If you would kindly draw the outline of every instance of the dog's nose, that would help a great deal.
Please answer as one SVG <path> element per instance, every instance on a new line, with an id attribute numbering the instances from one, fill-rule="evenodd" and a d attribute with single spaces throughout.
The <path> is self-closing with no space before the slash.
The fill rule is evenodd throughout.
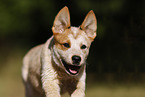
<path id="1" fill-rule="evenodd" d="M 80 61 L 81 61 L 81 57 L 76 55 L 75 54 L 72 58 L 73 64 L 75 64 L 79 65 Z"/>

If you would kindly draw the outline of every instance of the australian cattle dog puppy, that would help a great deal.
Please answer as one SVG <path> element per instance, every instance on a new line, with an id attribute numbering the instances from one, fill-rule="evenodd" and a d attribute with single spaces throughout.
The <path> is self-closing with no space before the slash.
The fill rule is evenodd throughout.
<path id="1" fill-rule="evenodd" d="M 90 46 L 92 42 L 96 36 L 97 24 L 96 18 L 94 13 L 92 10 L 88 13 L 83 22 L 79 27 L 75 27 L 71 26 L 70 20 L 70 16 L 69 11 L 67 7 L 63 7 L 60 11 L 55 18 L 54 23 L 52 29 L 53 35 L 52 37 L 48 39 L 46 43 L 35 47 L 30 50 L 25 56 L 23 60 L 22 75 L 25 86 L 26 97 L 61 97 L 61 94 L 67 92 L 69 93 L 71 97 L 84 97 L 85 95 L 85 88 L 86 70 L 85 72 L 86 65 L 86 61 L 89 51 Z"/>

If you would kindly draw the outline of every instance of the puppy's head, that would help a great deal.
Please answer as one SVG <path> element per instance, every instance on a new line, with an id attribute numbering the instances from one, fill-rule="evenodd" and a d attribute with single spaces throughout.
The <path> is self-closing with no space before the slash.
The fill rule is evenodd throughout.
<path id="1" fill-rule="evenodd" d="M 88 55 L 90 46 L 92 41 L 93 41 L 96 36 L 97 23 L 95 15 L 93 12 L 94 11 L 91 11 L 88 13 L 80 27 L 74 27 L 70 26 L 70 16 L 69 11 L 67 7 L 62 8 L 55 18 L 53 27 L 52 28 L 54 39 L 54 43 L 55 43 L 53 48 L 54 50 L 54 55 L 53 55 L 55 62 L 59 66 L 63 68 L 68 74 L 73 75 L 77 75 L 79 72 L 81 67 L 83 67 L 83 64 L 84 66 Z"/>

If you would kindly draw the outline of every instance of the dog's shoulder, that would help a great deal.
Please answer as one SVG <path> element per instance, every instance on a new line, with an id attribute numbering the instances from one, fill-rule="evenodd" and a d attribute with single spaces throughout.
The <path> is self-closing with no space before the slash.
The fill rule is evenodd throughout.
<path id="1" fill-rule="evenodd" d="M 27 80 L 29 71 L 30 72 L 34 72 L 35 71 L 39 72 L 40 71 L 36 69 L 39 69 L 35 67 L 40 67 L 40 52 L 44 44 L 40 44 L 42 45 L 37 45 L 39 46 L 34 47 L 24 56 L 23 60 L 22 75 L 23 78 L 26 82 Z M 34 69 L 29 69 L 32 68 Z"/>
<path id="2" fill-rule="evenodd" d="M 34 46 L 31 50 L 30 48 L 30 52 L 29 50 L 28 53 L 24 56 L 23 60 L 23 64 L 27 64 L 31 59 L 32 61 L 32 58 L 34 58 L 40 55 L 40 51 L 42 48 L 44 44 L 40 44 L 42 45 L 39 45 L 35 47 Z"/>
<path id="3" fill-rule="evenodd" d="M 46 56 L 42 53 L 49 52 L 50 52 L 49 46 L 51 42 L 52 38 L 52 37 L 46 41 L 46 43 L 36 46 L 29 50 L 27 54 L 24 56 L 23 60 L 22 75 L 24 80 L 26 81 L 28 76 L 28 73 L 31 72 L 35 73 L 36 74 L 40 75 L 41 70 L 40 72 L 41 64 L 41 57 L 42 57 Z"/>
<path id="4" fill-rule="evenodd" d="M 29 50 L 27 54 L 24 56 L 23 62 L 24 64 L 26 60 L 27 62 L 29 58 L 29 60 L 36 58 L 35 57 L 40 57 L 42 52 L 46 50 L 50 50 L 52 41 L 53 40 L 53 36 L 47 40 L 46 43 L 38 45 Z M 39 59 L 40 59 L 41 58 L 39 58 Z"/>

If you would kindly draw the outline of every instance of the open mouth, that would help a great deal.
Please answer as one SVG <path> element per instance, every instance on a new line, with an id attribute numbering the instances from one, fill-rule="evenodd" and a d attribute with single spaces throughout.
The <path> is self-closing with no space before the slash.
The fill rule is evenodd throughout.
<path id="1" fill-rule="evenodd" d="M 62 62 L 64 66 L 67 71 L 68 72 L 72 75 L 77 75 L 79 72 L 79 70 L 81 66 L 72 65 L 68 64 L 63 60 L 62 61 Z"/>

